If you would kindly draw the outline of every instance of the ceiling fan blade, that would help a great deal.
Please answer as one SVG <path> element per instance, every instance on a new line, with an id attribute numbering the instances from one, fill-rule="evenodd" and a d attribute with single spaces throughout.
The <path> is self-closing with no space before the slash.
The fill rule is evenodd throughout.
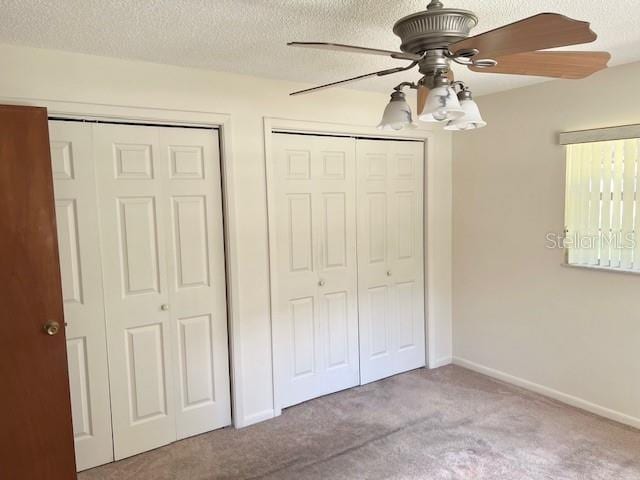
<path id="1" fill-rule="evenodd" d="M 577 79 L 584 78 L 598 71 L 606 68 L 611 55 L 607 52 L 567 51 L 541 51 L 514 54 L 495 58 L 498 63 L 495 67 L 469 67 L 472 71 L 479 72 L 525 75 L 541 76 L 569 79 Z"/>
<path id="2" fill-rule="evenodd" d="M 572 19 L 563 15 L 552 13 L 542 13 L 508 25 L 456 42 L 448 47 L 453 54 L 465 49 L 475 49 L 480 52 L 473 58 L 495 58 L 518 53 L 549 49 L 557 47 L 587 43 L 594 41 L 598 37 L 590 28 L 589 23 Z"/>
<path id="3" fill-rule="evenodd" d="M 417 89 L 417 106 L 416 113 L 419 114 L 423 111 L 430 89 L 423 85 L 419 85 Z"/>
<path id="4" fill-rule="evenodd" d="M 330 83 L 290 93 L 290 96 L 294 96 L 303 94 L 310 93 L 340 85 L 368 78 L 385 76 L 407 70 L 414 67 L 418 62 L 413 62 L 409 65 L 404 67 L 398 67 L 362 75 L 343 80 Z"/>
<path id="5" fill-rule="evenodd" d="M 290 46 L 328 50 L 343 51 L 358 53 L 372 54 L 376 55 L 387 56 L 396 59 L 416 61 L 421 59 L 421 55 L 410 53 L 371 48 L 324 42 L 290 42 L 286 45 Z"/>
<path id="6" fill-rule="evenodd" d="M 453 70 L 449 69 L 447 72 L 447 77 L 450 83 L 454 82 L 455 79 L 454 76 Z"/>

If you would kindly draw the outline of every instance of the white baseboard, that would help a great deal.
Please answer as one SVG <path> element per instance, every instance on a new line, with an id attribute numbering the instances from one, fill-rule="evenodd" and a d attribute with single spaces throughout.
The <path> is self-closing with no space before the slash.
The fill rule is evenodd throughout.
<path id="1" fill-rule="evenodd" d="M 264 421 L 269 419 L 274 418 L 275 414 L 273 409 L 270 409 L 248 415 L 236 423 L 235 428 L 242 428 Z"/>
<path id="2" fill-rule="evenodd" d="M 453 357 L 453 364 L 463 367 L 534 392 L 554 399 L 566 404 L 582 409 L 594 414 L 640 429 L 640 419 L 590 402 L 585 400 L 536 383 L 503 372 L 459 357 Z"/>
<path id="3" fill-rule="evenodd" d="M 429 363 L 428 368 L 430 369 L 434 369 L 448 365 L 452 363 L 452 357 L 442 357 L 438 359 L 436 359 L 433 363 L 431 362 Z"/>

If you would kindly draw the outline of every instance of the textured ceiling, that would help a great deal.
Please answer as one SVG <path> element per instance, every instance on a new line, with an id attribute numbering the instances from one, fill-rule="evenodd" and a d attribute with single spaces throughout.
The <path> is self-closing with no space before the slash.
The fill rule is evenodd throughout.
<path id="1" fill-rule="evenodd" d="M 287 47 L 286 41 L 326 41 L 397 50 L 400 42 L 391 29 L 396 19 L 424 8 L 428 0 L 88 0 L 0 0 L 0 42 L 202 68 L 319 84 L 402 64 L 398 61 L 376 56 L 337 52 L 327 52 Z M 470 9 L 478 14 L 480 22 L 474 34 L 544 11 L 558 12 L 577 19 L 590 21 L 599 38 L 595 43 L 581 48 L 611 51 L 613 65 L 640 60 L 640 29 L 637 24 L 640 13 L 640 0 L 540 0 L 532 1 L 510 0 L 445 0 L 446 6 Z M 517 87 L 543 80 L 537 78 L 474 73 L 456 65 L 457 77 L 469 82 L 476 94 L 484 94 Z M 387 91 L 400 81 L 418 79 L 416 71 L 351 84 L 348 88 Z"/>

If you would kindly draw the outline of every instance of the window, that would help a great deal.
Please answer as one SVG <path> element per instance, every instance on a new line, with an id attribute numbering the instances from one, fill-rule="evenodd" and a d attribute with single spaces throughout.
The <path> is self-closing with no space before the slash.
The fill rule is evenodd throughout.
<path id="1" fill-rule="evenodd" d="M 564 244 L 567 250 L 567 262 L 572 265 L 597 267 L 615 270 L 640 272 L 640 201 L 639 197 L 640 181 L 640 139 L 636 138 L 570 144 L 567 148 L 567 160 L 565 222 L 566 227 Z"/>

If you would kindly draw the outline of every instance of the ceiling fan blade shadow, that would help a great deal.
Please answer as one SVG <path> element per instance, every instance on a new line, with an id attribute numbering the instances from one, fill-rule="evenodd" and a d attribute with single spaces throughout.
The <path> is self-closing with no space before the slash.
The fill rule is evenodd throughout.
<path id="1" fill-rule="evenodd" d="M 384 76 L 408 70 L 417 65 L 417 62 L 413 62 L 409 65 L 404 67 L 398 67 L 370 73 L 326 84 L 290 93 L 290 96 L 294 96 L 303 94 L 312 93 L 321 90 L 334 87 L 340 85 L 362 80 L 367 78 Z"/>
<path id="2" fill-rule="evenodd" d="M 580 21 L 555 13 L 542 13 L 466 39 L 455 43 L 449 46 L 450 51 L 454 54 L 464 49 L 476 49 L 480 52 L 474 58 L 495 58 L 513 54 L 547 49 L 564 46 L 588 43 L 596 40 L 597 36 L 591 29 L 588 22 Z"/>
<path id="3" fill-rule="evenodd" d="M 580 79 L 606 68 L 611 56 L 608 52 L 568 51 L 539 51 L 514 54 L 495 58 L 498 62 L 496 66 L 486 68 L 470 66 L 470 70 L 477 72 L 524 75 L 540 76 L 567 79 Z"/>
<path id="4" fill-rule="evenodd" d="M 335 43 L 321 42 L 289 42 L 288 45 L 289 46 L 327 50 L 342 51 L 357 53 L 363 53 L 390 57 L 396 59 L 416 61 L 421 59 L 421 55 L 411 53 L 369 48 Z"/>

